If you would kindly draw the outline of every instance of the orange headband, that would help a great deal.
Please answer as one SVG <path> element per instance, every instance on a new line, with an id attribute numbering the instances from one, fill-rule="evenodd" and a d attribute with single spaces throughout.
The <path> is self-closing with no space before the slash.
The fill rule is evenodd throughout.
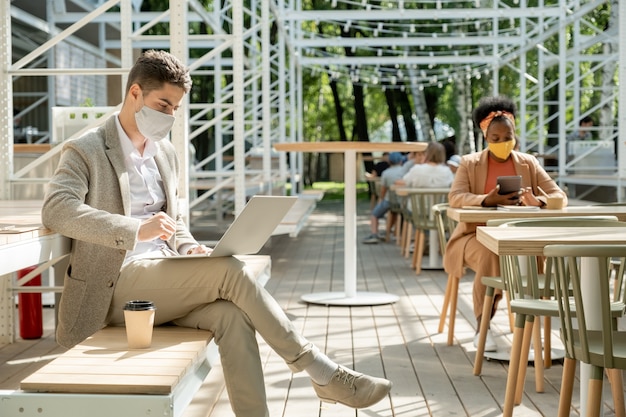
<path id="1" fill-rule="evenodd" d="M 507 111 L 503 110 L 499 110 L 497 111 L 493 111 L 488 114 L 479 124 L 479 126 L 482 131 L 484 136 L 486 137 L 486 133 L 489 126 L 494 118 L 502 116 L 505 117 L 512 122 L 514 128 L 515 126 L 515 118 L 513 114 Z"/>

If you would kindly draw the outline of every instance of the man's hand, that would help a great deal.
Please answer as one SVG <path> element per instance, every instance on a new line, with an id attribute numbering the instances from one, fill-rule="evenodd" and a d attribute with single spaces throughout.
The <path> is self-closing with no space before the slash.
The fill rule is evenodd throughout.
<path id="1" fill-rule="evenodd" d="M 200 245 L 192 248 L 187 251 L 187 255 L 198 254 L 208 254 L 212 252 L 212 248 L 210 248 L 204 245 Z"/>
<path id="2" fill-rule="evenodd" d="M 164 212 L 159 212 L 147 219 L 146 219 L 141 223 L 138 234 L 138 241 L 150 241 L 159 238 L 163 240 L 169 240 L 176 230 L 176 222 Z"/>

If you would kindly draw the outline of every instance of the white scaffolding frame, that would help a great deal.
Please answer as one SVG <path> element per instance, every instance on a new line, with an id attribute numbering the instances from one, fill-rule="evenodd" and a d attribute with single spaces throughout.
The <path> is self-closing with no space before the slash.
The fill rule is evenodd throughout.
<path id="1" fill-rule="evenodd" d="M 285 89 L 287 75 L 270 62 L 278 62 L 277 56 L 284 55 L 284 41 L 277 47 L 269 44 L 269 23 L 271 19 L 268 0 L 252 1 L 248 10 L 238 1 L 229 2 L 222 10 L 207 11 L 197 0 L 171 3 L 168 11 L 156 13 L 141 13 L 132 10 L 131 0 L 109 0 L 88 12 L 66 12 L 64 1 L 56 1 L 56 7 L 48 7 L 49 19 L 52 26 L 70 25 L 64 30 L 56 30 L 49 40 L 16 62 L 11 59 L 11 36 L 3 36 L 2 53 L 3 69 L 1 77 L 4 124 L 0 128 L 2 136 L 2 170 L 0 174 L 0 199 L 11 199 L 11 184 L 21 181 L 24 173 L 46 161 L 60 150 L 59 146 L 53 147 L 50 153 L 17 173 L 13 173 L 12 91 L 12 76 L 43 76 L 92 74 L 125 76 L 132 64 L 138 50 L 152 48 L 168 49 L 190 66 L 192 77 L 212 77 L 229 81 L 216 84 L 215 96 L 220 98 L 213 103 L 189 102 L 174 125 L 171 137 L 184 167 L 189 167 L 180 177 L 180 197 L 183 204 L 187 203 L 190 177 L 196 180 L 206 178 L 213 180 L 209 191 L 199 198 L 191 200 L 190 208 L 226 188 L 231 189 L 230 198 L 236 214 L 244 207 L 250 175 L 260 185 L 256 192 L 271 193 L 278 174 L 271 171 L 271 143 L 278 140 L 287 120 L 285 106 L 276 92 L 278 84 Z M 29 63 L 40 58 L 47 59 L 46 53 L 85 25 L 97 23 L 102 33 L 98 54 L 107 58 L 110 68 L 54 68 L 50 59 L 45 68 L 27 69 Z M 216 128 L 215 153 L 197 163 L 192 163 L 189 158 L 190 141 L 212 127 Z M 2 1 L 5 19 L 2 25 L 4 34 L 11 34 L 11 8 L 18 9 L 19 2 Z M 254 151 L 262 153 L 262 169 L 246 170 L 246 159 Z M 211 34 L 189 35 L 190 22 L 201 22 L 210 27 Z M 169 24 L 170 36 L 147 35 L 147 30 L 159 23 Z M 119 39 L 104 38 L 104 33 L 110 24 L 119 30 Z M 200 57 L 190 58 L 190 51 L 209 50 Z M 232 33 L 223 33 L 225 23 L 232 28 Z M 215 164 L 214 169 L 206 169 L 207 164 Z M 250 26 L 244 28 L 244 17 Z M 232 162 L 224 157 L 232 154 Z M 119 5 L 119 11 L 112 10 Z M 278 120 L 279 111 L 283 113 Z"/>
<path id="2" fill-rule="evenodd" d="M 165 48 L 189 63 L 193 77 L 214 77 L 228 82 L 215 83 L 214 102 L 206 103 L 191 99 L 174 126 L 172 137 L 186 170 L 181 177 L 180 198 L 191 209 L 204 209 L 209 200 L 220 211 L 229 201 L 237 214 L 250 193 L 282 192 L 281 186 L 290 177 L 296 190 L 301 187 L 303 164 L 302 154 L 277 155 L 272 152 L 272 142 L 303 141 L 302 71 L 314 69 L 333 72 L 338 76 L 354 77 L 356 68 L 363 82 L 375 83 L 367 69 L 387 65 L 413 69 L 400 74 L 413 85 L 429 85 L 455 78 L 452 70 L 442 71 L 438 67 L 458 68 L 459 76 L 492 76 L 492 94 L 499 91 L 499 70 L 507 66 L 518 71 L 521 89 L 519 128 L 525 149 L 543 153 L 558 152 L 561 162 L 566 160 L 565 134 L 575 128 L 581 114 L 578 64 L 584 60 L 592 63 L 593 72 L 610 65 L 617 66 L 618 79 L 624 79 L 626 54 L 623 40 L 626 21 L 623 2 L 612 0 L 564 0 L 544 1 L 537 7 L 528 7 L 526 0 L 513 2 L 476 0 L 467 8 L 445 8 L 440 2 L 424 1 L 425 6 L 419 9 L 404 7 L 409 1 L 390 2 L 386 10 L 374 10 L 365 2 L 351 10 L 303 10 L 297 0 L 252 0 L 244 5 L 238 1 L 226 2 L 222 9 L 206 10 L 198 0 L 172 2 L 170 10 L 163 12 L 142 12 L 133 9 L 132 0 L 102 0 L 90 10 L 76 11 L 72 0 L 56 0 L 48 3 L 48 30 L 50 39 L 18 60 L 12 58 L 12 16 L 24 15 L 19 6 L 23 0 L 2 0 L 0 4 L 2 14 L 0 118 L 0 199 L 11 199 L 12 184 L 25 180 L 25 172 L 50 158 L 59 148 L 18 172 L 14 172 L 12 140 L 13 79 L 17 77 L 93 74 L 125 76 L 138 50 L 146 48 Z M 49 54 L 57 44 L 75 35 L 80 28 L 93 23 L 99 24 L 99 45 L 92 48 L 109 63 L 107 68 L 55 68 Z M 489 20 L 492 31 L 473 36 L 441 28 L 441 36 L 412 34 L 412 29 L 382 34 L 388 21 L 410 25 L 410 21 L 463 22 Z M 618 9 L 619 22 L 612 32 L 581 36 L 580 26 L 591 11 L 607 3 Z M 340 27 L 362 24 L 381 35 L 360 38 L 340 37 L 321 37 L 304 30 L 306 24 L 323 20 L 336 23 Z M 393 48 L 424 52 L 369 57 L 323 56 L 321 52 L 328 46 L 346 48 Z M 191 161 L 189 143 L 209 129 L 215 133 L 212 153 L 201 161 Z M 626 82 L 615 88 L 613 97 L 619 97 L 618 117 L 611 138 L 626 137 Z M 547 148 L 547 126 L 556 116 L 573 113 L 572 121 L 559 116 L 558 147 Z M 626 161 L 623 146 L 619 146 L 616 184 L 621 201 L 621 179 L 626 173 Z M 582 52 L 595 43 L 611 44 L 614 48 L 610 54 L 589 55 Z M 520 21 L 521 32 L 499 36 L 499 30 L 511 19 Z M 559 82 L 547 85 L 543 75 L 546 69 L 557 65 L 561 76 Z M 537 73 L 530 75 L 526 61 L 528 53 L 537 50 L 539 64 Z M 168 36 L 147 35 L 149 28 L 165 22 L 171 30 Z M 209 34 L 190 34 L 189 25 L 198 21 L 210 28 Z M 548 114 L 547 109 L 554 105 L 546 97 L 558 90 L 558 113 Z M 559 164 L 558 174 L 563 182 L 573 172 L 571 165 Z M 559 53 L 549 52 L 543 43 L 556 37 L 559 41 Z M 204 194 L 195 196 L 189 183 L 206 183 Z M 573 46 L 569 47 L 564 35 L 567 27 L 575 27 Z M 259 156 L 262 164 L 253 168 L 246 164 L 251 156 Z M 54 92 L 51 88 L 43 105 L 54 106 Z M 429 48 L 447 46 L 448 53 L 428 53 Z M 39 60 L 47 60 L 46 68 L 28 67 Z M 270 27 L 276 26 L 276 43 L 270 42 Z M 111 27 L 119 32 L 119 38 L 106 37 Z M 224 33 L 224 27 L 232 27 L 232 33 Z M 462 55 L 457 50 L 471 51 Z M 572 100 L 564 100 L 571 93 Z"/>

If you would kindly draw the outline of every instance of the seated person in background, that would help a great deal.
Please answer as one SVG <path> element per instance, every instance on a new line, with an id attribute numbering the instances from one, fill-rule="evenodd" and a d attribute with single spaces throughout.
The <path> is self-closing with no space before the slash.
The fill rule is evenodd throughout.
<path id="1" fill-rule="evenodd" d="M 457 170 L 459 165 L 460 165 L 461 157 L 460 155 L 454 154 L 456 155 L 452 155 L 447 161 L 447 164 L 453 174 L 455 174 Z"/>
<path id="2" fill-rule="evenodd" d="M 402 165 L 403 175 L 409 172 L 410 169 L 415 165 L 424 163 L 425 151 L 421 151 L 419 152 L 409 152 L 407 159 L 403 161 Z"/>
<path id="3" fill-rule="evenodd" d="M 403 155 L 398 152 L 392 152 L 389 156 L 390 167 L 384 171 L 381 177 L 380 193 L 378 202 L 371 213 L 370 220 L 370 224 L 371 234 L 362 243 L 373 244 L 378 243 L 379 239 L 378 230 L 379 219 L 385 215 L 395 201 L 395 194 L 390 196 L 389 189 L 398 179 L 402 178 L 403 172 L 403 166 L 401 165 L 403 160 Z"/>
<path id="4" fill-rule="evenodd" d="M 440 142 L 444 147 L 446 152 L 446 160 L 449 160 L 453 155 L 457 154 L 456 138 L 455 134 L 444 139 Z"/>
<path id="5" fill-rule="evenodd" d="M 389 162 L 389 152 L 384 152 L 382 157 L 381 158 L 372 169 L 372 171 L 365 174 L 368 178 L 373 177 L 380 177 L 386 169 L 390 167 Z"/>
<path id="6" fill-rule="evenodd" d="M 426 149 L 423 163 L 414 165 L 403 177 L 402 180 L 397 181 L 396 184 L 415 188 L 445 188 L 450 186 L 454 177 L 451 170 L 445 164 L 445 148 L 441 143 L 435 142 L 430 142 Z"/>
<path id="7" fill-rule="evenodd" d="M 389 162 L 389 152 L 384 152 L 380 161 L 375 164 L 371 172 L 366 172 L 365 176 L 368 184 L 368 193 L 370 198 L 371 204 L 372 209 L 376 203 L 378 199 L 378 192 L 376 188 L 376 182 L 375 182 L 390 165 Z"/>
<path id="8" fill-rule="evenodd" d="M 592 140 L 593 138 L 592 132 L 590 129 L 594 124 L 594 119 L 590 116 L 586 116 L 579 121 L 579 129 L 570 133 L 566 138 L 569 141 Z"/>
<path id="9" fill-rule="evenodd" d="M 476 206 L 495 207 L 499 204 L 509 205 L 514 204 L 545 207 L 544 197 L 536 197 L 540 194 L 539 187 L 549 195 L 562 197 L 566 206 L 567 200 L 566 195 L 545 171 L 534 156 L 513 150 L 515 143 L 515 105 L 510 99 L 503 97 L 490 97 L 481 100 L 473 115 L 474 123 L 480 127 L 488 146 L 485 150 L 463 156 L 449 193 L 449 202 L 451 207 Z M 475 272 L 473 291 L 473 308 L 479 330 L 486 287 L 481 282 L 482 276 L 500 276 L 498 256 L 479 243 L 476 238 L 476 228 L 480 224 L 470 223 L 459 223 L 449 239 L 444 255 L 444 268 L 447 273 L 459 277 L 464 276 L 464 268 L 468 267 Z M 522 175 L 522 188 L 518 191 L 503 195 L 498 194 L 497 176 Z M 490 333 L 488 333 L 485 351 L 493 351 L 498 348 Z M 496 294 L 492 314 L 495 313 L 501 294 Z M 477 336 L 473 344 L 477 346 Z"/>

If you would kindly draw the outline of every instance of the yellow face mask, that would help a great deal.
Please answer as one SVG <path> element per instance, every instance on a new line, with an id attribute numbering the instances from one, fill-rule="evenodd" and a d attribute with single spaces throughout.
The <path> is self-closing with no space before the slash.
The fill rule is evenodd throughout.
<path id="1" fill-rule="evenodd" d="M 488 143 L 488 149 L 493 155 L 499 159 L 504 160 L 508 159 L 515 145 L 515 140 L 509 140 L 509 141 L 493 143 Z"/>

